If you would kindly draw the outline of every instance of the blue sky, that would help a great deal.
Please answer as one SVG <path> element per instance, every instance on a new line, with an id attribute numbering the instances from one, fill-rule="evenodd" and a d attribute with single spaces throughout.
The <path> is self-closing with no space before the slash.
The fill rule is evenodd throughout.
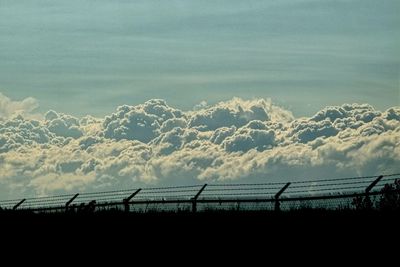
<path id="1" fill-rule="evenodd" d="M 139 1 L 88 1 L 0 0 L 0 92 L 14 99 L 23 99 L 29 96 L 39 99 L 41 112 L 51 109 L 79 116 L 87 114 L 103 116 L 122 104 L 138 104 L 153 98 L 163 98 L 171 105 L 188 110 L 204 99 L 210 104 L 237 96 L 245 98 L 268 98 L 299 115 L 310 115 L 326 106 L 353 102 L 369 103 L 382 110 L 399 104 L 400 32 L 400 2 L 395 0 L 314 1 L 310 0 L 240 1 L 234 0 L 204 1 L 157 1 L 153 0 Z"/>

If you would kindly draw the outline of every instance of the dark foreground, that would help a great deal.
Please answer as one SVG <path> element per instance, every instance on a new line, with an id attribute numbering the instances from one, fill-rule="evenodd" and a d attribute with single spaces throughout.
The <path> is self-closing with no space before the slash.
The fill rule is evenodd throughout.
<path id="1" fill-rule="evenodd" d="M 232 212 L 178 213 L 149 213 L 143 214 L 105 213 L 83 214 L 2 214 L 0 218 L 1 240 L 12 251 L 35 251 L 35 256 L 57 255 L 58 259 L 75 261 L 82 257 L 101 261 L 106 258 L 113 259 L 113 266 L 121 266 L 127 259 L 131 262 L 142 260 L 168 262 L 201 260 L 207 265 L 216 257 L 224 262 L 229 261 L 234 263 L 239 259 L 245 260 L 247 266 L 256 266 L 261 262 L 275 257 L 282 261 L 299 260 L 298 256 L 306 258 L 306 263 L 318 255 L 325 255 L 324 260 L 337 259 L 376 257 L 380 258 L 384 255 L 397 255 L 387 252 L 391 249 L 396 250 L 399 238 L 400 216 L 395 213 L 363 212 L 339 212 L 304 210 L 278 214 L 271 212 Z M 377 254 L 376 249 L 386 250 L 384 254 Z M 122 261 L 120 265 L 115 264 L 117 259 Z"/>
<path id="2" fill-rule="evenodd" d="M 49 235 L 63 235 L 81 237 L 92 237 L 110 234 L 117 236 L 139 236 L 166 237 L 170 238 L 179 237 L 187 238 L 191 237 L 216 234 L 220 236 L 232 237 L 237 236 L 252 237 L 293 236 L 336 237 L 336 234 L 349 237 L 396 235 L 400 232 L 400 219 L 399 212 L 351 211 L 303 210 L 283 212 L 278 213 L 261 211 L 213 211 L 193 213 L 187 212 L 176 213 L 172 212 L 134 213 L 111 212 L 84 214 L 65 214 L 61 213 L 49 214 L 34 214 L 21 212 L 17 213 L 10 212 L 0 214 L 0 227 L 8 234 L 14 235 L 23 234 L 42 236 Z"/>

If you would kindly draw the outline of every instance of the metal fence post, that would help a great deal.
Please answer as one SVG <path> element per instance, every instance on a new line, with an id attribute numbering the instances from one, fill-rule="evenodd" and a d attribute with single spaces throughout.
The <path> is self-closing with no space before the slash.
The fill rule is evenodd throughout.
<path id="1" fill-rule="evenodd" d="M 23 199 L 13 207 L 13 210 L 15 210 L 27 200 L 25 199 Z"/>
<path id="2" fill-rule="evenodd" d="M 131 199 L 139 193 L 142 189 L 138 189 L 127 198 L 123 199 L 124 207 L 125 212 L 128 213 L 130 211 L 130 207 L 129 203 Z"/>
<path id="3" fill-rule="evenodd" d="M 288 183 L 281 189 L 280 190 L 274 197 L 275 199 L 275 211 L 280 211 L 280 205 L 279 198 L 285 190 L 289 187 L 291 183 L 290 182 Z"/>
<path id="4" fill-rule="evenodd" d="M 65 212 L 67 212 L 70 204 L 79 196 L 79 194 L 75 194 L 65 205 Z"/>
<path id="5" fill-rule="evenodd" d="M 370 196 L 369 194 L 370 192 L 383 177 L 383 175 L 381 175 L 376 179 L 365 189 L 365 193 L 366 195 L 364 200 L 364 204 L 366 209 L 372 209 L 372 201 L 370 200 Z"/>
<path id="6" fill-rule="evenodd" d="M 197 194 L 192 198 L 192 211 L 193 213 L 197 212 L 197 200 L 200 195 L 204 190 L 206 188 L 207 184 L 204 184 Z"/>

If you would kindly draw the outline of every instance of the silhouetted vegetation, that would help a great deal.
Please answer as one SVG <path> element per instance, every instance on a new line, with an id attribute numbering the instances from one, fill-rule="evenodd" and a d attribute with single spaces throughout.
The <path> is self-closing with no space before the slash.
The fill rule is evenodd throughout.
<path id="1" fill-rule="evenodd" d="M 396 179 L 394 183 L 390 184 L 386 184 L 382 190 L 381 189 L 382 194 L 379 201 L 379 209 L 383 211 L 399 211 L 400 209 L 400 179 Z"/>
<path id="2" fill-rule="evenodd" d="M 370 195 L 362 196 L 356 196 L 353 200 L 352 204 L 356 210 L 360 210 L 364 211 L 373 209 L 384 212 L 392 211 L 392 212 L 400 210 L 400 179 L 396 179 L 393 183 L 388 183 L 384 185 L 380 192 L 379 198 L 375 197 L 372 200 Z"/>

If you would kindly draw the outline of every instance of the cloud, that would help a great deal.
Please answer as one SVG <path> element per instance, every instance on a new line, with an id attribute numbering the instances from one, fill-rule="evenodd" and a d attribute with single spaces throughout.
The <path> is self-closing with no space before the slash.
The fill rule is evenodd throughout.
<path id="1" fill-rule="evenodd" d="M 297 120 L 291 124 L 292 129 L 289 135 L 293 137 L 295 142 L 306 143 L 314 140 L 319 137 L 323 137 L 327 138 L 328 137 L 335 136 L 339 131 L 332 123 L 329 119 L 327 119 L 320 121 L 316 121 L 312 120 Z"/>
<path id="2" fill-rule="evenodd" d="M 172 118 L 163 122 L 163 123 L 160 128 L 160 132 L 164 133 L 167 132 L 171 131 L 174 128 L 178 127 L 182 128 L 186 128 L 187 127 L 187 123 L 186 119 L 182 118 Z"/>
<path id="3" fill-rule="evenodd" d="M 184 129 L 179 127 L 175 127 L 170 131 L 161 135 L 157 138 L 151 142 L 151 145 L 155 146 L 159 154 L 164 155 L 169 154 L 177 150 L 181 149 L 184 145 L 189 143 L 200 138 L 199 133 L 196 129 Z"/>
<path id="4" fill-rule="evenodd" d="M 232 135 L 228 137 L 223 141 L 222 146 L 229 152 L 235 152 L 239 151 L 246 152 L 252 149 L 256 149 L 259 151 L 263 151 L 267 149 L 270 149 L 276 144 L 275 139 L 276 135 L 274 130 L 268 129 L 268 126 L 261 121 L 253 120 L 245 126 L 240 128 Z"/>
<path id="5" fill-rule="evenodd" d="M 117 108 L 115 112 L 104 118 L 85 117 L 80 119 L 70 115 L 49 111 L 41 118 L 35 119 L 24 113 L 14 113 L 0 119 L 0 198 L 36 195 L 44 195 L 67 192 L 104 190 L 154 185 L 167 185 L 238 181 L 245 182 L 259 182 L 287 180 L 302 177 L 309 179 L 313 177 L 352 175 L 372 175 L 384 172 L 398 172 L 400 149 L 400 107 L 394 107 L 382 112 L 366 104 L 349 104 L 325 108 L 310 117 L 296 118 L 288 111 L 265 99 L 245 100 L 236 98 L 210 106 L 204 104 L 191 111 L 184 111 L 171 107 L 163 100 L 151 100 L 136 106 L 123 105 Z"/>
<path id="6" fill-rule="evenodd" d="M 47 128 L 42 125 L 40 121 L 34 120 L 25 119 L 19 115 L 18 117 L 8 120 L 4 121 L 0 121 L 0 152 L 5 152 L 16 149 L 22 146 L 30 145 L 35 144 L 48 144 L 54 136 Z"/>
<path id="7" fill-rule="evenodd" d="M 48 130 L 53 133 L 57 136 L 66 137 L 70 137 L 76 139 L 84 135 L 80 128 L 80 124 L 78 119 L 72 116 L 67 115 L 63 114 L 58 114 L 54 111 L 50 111 L 45 114 L 46 124 Z"/>
<path id="8" fill-rule="evenodd" d="M 271 104 L 271 102 L 263 99 L 248 101 L 244 101 L 238 98 L 235 98 L 229 101 L 217 103 L 217 105 L 195 111 L 191 114 L 189 122 L 189 127 L 197 128 L 197 129 L 205 131 L 210 130 L 215 130 L 222 127 L 230 127 L 232 126 L 239 127 L 243 126 L 249 122 L 255 120 L 267 121 L 274 120 L 288 121 L 292 119 L 291 113 Z"/>
<path id="9" fill-rule="evenodd" d="M 163 123 L 171 119 L 180 118 L 184 115 L 180 110 L 174 109 L 168 106 L 164 100 L 154 99 L 148 101 L 141 105 L 135 106 L 129 106 L 125 105 L 118 108 L 116 113 L 114 113 L 106 118 L 104 122 L 104 137 L 119 140 L 125 139 L 130 140 L 138 140 L 142 142 L 148 143 L 160 134 L 160 128 Z"/>
<path id="10" fill-rule="evenodd" d="M 356 119 L 356 121 L 361 121 L 366 123 L 381 115 L 381 112 L 375 110 L 371 105 L 367 104 L 346 104 L 339 106 L 327 107 L 320 111 L 311 118 L 311 120 L 316 121 L 320 121 L 328 119 L 332 122 L 334 122 L 338 119 L 348 118 L 351 117 Z"/>
<path id="11" fill-rule="evenodd" d="M 231 136 L 236 132 L 237 128 L 234 126 L 230 127 L 221 127 L 213 131 L 210 141 L 216 144 L 221 144 L 227 137 Z"/>
<path id="12" fill-rule="evenodd" d="M 0 121 L 6 119 L 20 115 L 27 115 L 34 111 L 39 106 L 37 100 L 31 97 L 25 98 L 24 100 L 20 101 L 13 101 L 9 98 L 4 95 L 0 92 Z"/>
<path id="13" fill-rule="evenodd" d="M 388 120 L 395 120 L 400 121 L 400 107 L 394 107 L 396 108 L 391 108 L 386 111 L 385 114 L 385 118 Z"/>

